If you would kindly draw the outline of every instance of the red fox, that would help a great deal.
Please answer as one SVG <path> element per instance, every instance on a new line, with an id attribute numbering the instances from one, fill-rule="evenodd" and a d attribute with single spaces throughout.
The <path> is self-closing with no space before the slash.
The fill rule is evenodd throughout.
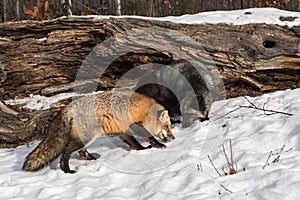
<path id="1" fill-rule="evenodd" d="M 141 150 L 154 147 L 159 148 L 165 148 L 165 145 L 156 140 L 153 136 L 157 136 L 164 142 L 169 142 L 175 138 L 170 128 L 170 119 L 167 110 L 153 99 L 129 90 L 114 90 L 83 97 L 73 101 L 64 108 L 54 119 L 49 126 L 46 137 L 27 157 L 22 169 L 26 171 L 36 171 L 44 167 L 60 155 L 60 167 L 66 173 L 75 173 L 75 170 L 70 170 L 69 164 L 69 160 L 74 153 L 78 152 L 80 157 L 87 160 L 96 160 L 95 156 L 87 151 L 86 147 L 93 142 L 96 138 L 107 135 L 117 135 L 131 147 L 136 150 Z M 145 137 L 150 144 L 146 147 L 142 146 L 133 136 L 133 133 L 139 134 Z"/>

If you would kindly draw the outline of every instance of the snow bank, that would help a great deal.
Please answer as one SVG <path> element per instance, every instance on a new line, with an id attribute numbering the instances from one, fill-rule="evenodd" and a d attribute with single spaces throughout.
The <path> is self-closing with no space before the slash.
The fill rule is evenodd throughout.
<path id="1" fill-rule="evenodd" d="M 170 21 L 175 23 L 194 24 L 198 24 L 207 23 L 216 24 L 221 23 L 237 25 L 242 25 L 252 23 L 259 23 L 276 24 L 289 27 L 296 26 L 300 24 L 300 13 L 276 9 L 277 8 L 252 8 L 250 9 L 237 10 L 227 11 L 218 11 L 204 12 L 196 14 L 191 14 L 180 16 L 176 16 L 160 17 L 156 18 L 139 16 L 102 16 L 98 15 L 80 16 L 73 16 L 71 17 L 88 18 L 102 19 L 117 18 L 138 18 L 142 19 L 149 20 Z"/>

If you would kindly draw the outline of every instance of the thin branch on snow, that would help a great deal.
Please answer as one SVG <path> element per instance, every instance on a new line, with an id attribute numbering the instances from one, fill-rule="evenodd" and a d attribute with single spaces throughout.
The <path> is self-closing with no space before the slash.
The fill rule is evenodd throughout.
<path id="1" fill-rule="evenodd" d="M 222 184 L 220 184 L 222 188 L 231 193 L 234 193 L 232 191 L 227 188 Z"/>
<path id="2" fill-rule="evenodd" d="M 241 108 L 249 108 L 263 111 L 264 113 L 264 115 L 271 115 L 278 114 L 282 114 L 290 116 L 293 115 L 293 114 L 285 112 L 272 110 L 268 109 L 265 109 L 266 104 L 270 101 L 269 100 L 268 98 L 267 102 L 264 103 L 263 108 L 258 107 L 253 103 L 246 97 L 244 95 L 244 97 L 248 102 L 251 105 L 249 106 L 238 106 Z"/>
<path id="3" fill-rule="evenodd" d="M 213 162 L 208 154 L 208 160 L 209 158 L 210 162 L 214 168 L 216 172 L 217 172 L 220 177 L 222 176 L 213 163 Z"/>
<path id="4" fill-rule="evenodd" d="M 230 111 L 219 117 L 213 120 L 214 121 L 221 119 L 230 114 L 242 108 L 240 107 L 236 108 L 235 109 Z"/>
<path id="5" fill-rule="evenodd" d="M 284 144 L 278 152 L 275 152 L 271 155 L 278 155 L 284 151 L 285 146 Z"/>
<path id="6" fill-rule="evenodd" d="M 223 166 L 222 170 L 225 176 L 229 175 L 227 173 L 227 171 L 226 173 Z"/>
<path id="7" fill-rule="evenodd" d="M 278 155 L 272 162 L 272 163 L 279 162 L 280 155 Z"/>
<path id="8" fill-rule="evenodd" d="M 263 169 L 268 165 L 268 161 L 269 161 L 271 154 L 272 156 L 272 152 L 271 150 L 266 161 L 262 169 Z"/>
<path id="9" fill-rule="evenodd" d="M 248 97 L 243 96 L 247 101 L 250 105 L 246 106 L 244 105 L 240 105 L 236 108 L 215 119 L 212 121 L 215 121 L 224 118 L 226 116 L 243 108 L 254 109 L 259 110 L 264 112 L 264 114 L 261 114 L 257 116 L 263 115 L 270 116 L 268 115 L 281 114 L 291 116 L 294 114 L 290 113 L 279 111 L 268 109 L 265 108 L 268 103 L 270 98 L 268 98 L 266 102 L 264 104 L 262 108 L 261 108 L 257 106 L 247 98 Z"/>
<path id="10" fill-rule="evenodd" d="M 235 174 L 237 173 L 237 169 L 234 169 L 233 155 L 232 150 L 232 146 L 231 139 L 229 140 L 230 144 L 230 157 L 231 161 L 229 163 L 229 159 L 225 150 L 224 143 L 222 146 L 223 152 L 225 156 L 229 169 L 229 173 L 230 175 Z"/>
<path id="11" fill-rule="evenodd" d="M 225 172 L 224 168 L 223 166 L 222 170 L 225 176 L 230 175 L 236 174 L 237 172 L 237 165 L 236 163 L 236 168 L 234 168 L 233 155 L 232 150 L 232 146 L 231 139 L 229 140 L 230 142 L 230 161 L 229 158 L 225 150 L 224 144 L 222 144 L 222 149 L 226 159 L 229 170 L 229 173 Z M 210 162 L 220 177 L 221 176 L 222 176 L 213 163 L 213 162 L 209 155 L 208 156 L 208 160 L 209 158 Z"/>
<path id="12" fill-rule="evenodd" d="M 223 153 L 224 153 L 227 163 L 229 168 L 231 168 L 231 164 L 230 163 L 227 155 L 224 147 L 224 144 L 222 144 Z"/>
<path id="13" fill-rule="evenodd" d="M 198 170 L 202 172 L 202 164 L 200 163 L 198 164 L 197 165 Z"/>
<path id="14" fill-rule="evenodd" d="M 233 160 L 233 156 L 232 145 L 231 139 L 229 139 L 230 147 L 230 152 L 231 162 L 232 168 L 234 168 L 233 164 L 234 164 Z M 236 168 L 237 170 L 237 167 Z"/>

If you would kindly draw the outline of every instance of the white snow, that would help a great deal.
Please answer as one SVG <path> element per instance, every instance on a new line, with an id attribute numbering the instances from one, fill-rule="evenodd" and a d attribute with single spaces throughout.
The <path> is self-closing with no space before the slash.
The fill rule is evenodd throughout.
<path id="1" fill-rule="evenodd" d="M 46 37 L 41 38 L 37 39 L 37 41 L 42 42 L 46 41 L 48 38 Z"/>
<path id="2" fill-rule="evenodd" d="M 117 18 L 138 18 L 142 19 L 149 20 L 170 21 L 175 23 L 194 24 L 200 24 L 207 23 L 216 24 L 221 23 L 237 25 L 242 25 L 252 23 L 260 23 L 275 24 L 292 27 L 300 24 L 300 12 L 294 12 L 276 9 L 277 8 L 251 8 L 249 9 L 238 10 L 226 11 L 218 11 L 204 12 L 196 14 L 189 14 L 181 16 L 156 17 L 131 16 L 130 15 L 126 16 L 103 16 L 99 15 L 79 16 L 73 16 L 71 17 L 88 18 L 102 19 Z M 294 21 L 285 21 L 280 20 L 280 17 L 295 17 Z"/>
<path id="3" fill-rule="evenodd" d="M 100 138 L 87 149 L 102 156 L 95 161 L 83 161 L 76 154 L 70 161 L 71 168 L 78 170 L 76 174 L 66 174 L 60 170 L 58 160 L 54 161 L 50 166 L 36 173 L 31 173 L 20 171 L 26 155 L 37 146 L 38 142 L 25 146 L 21 146 L 14 149 L 0 149 L 0 189 L 1 199 L 156 199 L 186 199 L 190 200 L 209 199 L 297 199 L 300 195 L 300 89 L 294 89 L 267 94 L 254 98 L 247 98 L 257 106 L 293 114 L 289 116 L 280 114 L 264 115 L 263 111 L 246 108 L 242 108 L 223 117 L 224 113 L 228 113 L 242 105 L 248 106 L 249 104 L 245 98 L 241 97 L 217 102 L 213 104 L 211 120 L 203 123 L 197 122 L 190 128 L 182 129 L 179 124 L 172 128 L 177 139 L 167 144 L 167 149 L 153 149 L 142 151 L 130 150 L 128 146 L 116 137 L 110 137 Z M 207 155 L 211 157 L 218 170 L 223 174 L 222 168 L 228 169 L 221 145 L 224 144 L 229 155 L 229 138 L 232 142 L 234 163 L 237 163 L 238 174 L 219 177 L 208 160 Z M 262 170 L 270 151 L 274 151 L 269 160 L 269 164 Z M 222 113 L 213 111 L 219 110 L 220 106 L 224 108 Z M 196 165 L 201 163 L 202 171 L 198 170 Z M 280 156 L 278 162 L 271 163 L 278 156 Z M 222 188 L 221 184 L 228 189 L 231 193 Z"/>
<path id="4" fill-rule="evenodd" d="M 33 95 L 29 97 L 22 99 L 16 99 L 6 100 L 5 103 L 11 105 L 25 105 L 22 107 L 26 108 L 43 110 L 50 109 L 51 104 L 58 102 L 61 100 L 73 97 L 79 96 L 79 94 L 73 93 L 70 93 L 66 94 L 59 94 L 54 96 L 48 97 L 40 95 Z"/>
<path id="5" fill-rule="evenodd" d="M 11 105 L 24 105 L 21 107 L 37 110 L 44 110 L 49 109 L 51 108 L 51 104 L 54 104 L 62 100 L 69 98 L 81 96 L 86 95 L 90 95 L 88 94 L 80 94 L 73 92 L 71 93 L 65 93 L 59 94 L 49 97 L 44 96 L 40 95 L 32 95 L 23 99 L 14 99 L 6 100 L 5 103 Z M 92 93 L 95 94 L 103 91 L 99 91 L 99 92 Z"/>
<path id="6" fill-rule="evenodd" d="M 0 37 L 0 41 L 9 41 L 9 39 L 8 38 Z"/>
<path id="7" fill-rule="evenodd" d="M 293 12 L 281 10 L 274 8 L 252 8 L 250 9 L 241 10 L 223 11 L 219 11 L 205 12 L 193 15 L 185 15 L 177 17 L 166 17 L 165 20 L 167 20 L 178 23 L 194 24 L 209 23 L 215 24 L 218 23 L 225 23 L 229 24 L 240 25 L 252 23 L 261 23 L 274 24 L 292 26 L 300 24 L 300 12 Z M 295 21 L 288 22 L 286 21 L 282 21 L 278 18 L 283 17 L 296 17 Z"/>

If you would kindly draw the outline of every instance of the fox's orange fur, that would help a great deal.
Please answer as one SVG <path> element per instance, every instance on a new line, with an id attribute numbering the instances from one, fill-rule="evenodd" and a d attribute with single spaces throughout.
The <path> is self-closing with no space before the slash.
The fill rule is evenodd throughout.
<path id="1" fill-rule="evenodd" d="M 143 95 L 127 90 L 113 90 L 85 97 L 75 100 L 64 108 L 55 118 L 49 127 L 46 138 L 28 155 L 22 169 L 28 171 L 35 171 L 40 169 L 60 155 L 60 165 L 62 170 L 68 173 L 76 172 L 69 169 L 69 159 L 77 151 L 82 158 L 89 160 L 96 159 L 93 155 L 86 151 L 86 147 L 98 137 L 106 135 L 118 135 L 128 144 L 134 149 L 139 150 L 153 147 L 161 148 L 165 146 L 157 141 L 153 136 L 157 136 L 165 142 L 172 140 L 174 136 L 170 129 L 170 119 L 166 110 L 154 100 Z M 132 134 L 135 133 L 146 136 L 151 145 L 144 147 L 136 141 Z"/>

